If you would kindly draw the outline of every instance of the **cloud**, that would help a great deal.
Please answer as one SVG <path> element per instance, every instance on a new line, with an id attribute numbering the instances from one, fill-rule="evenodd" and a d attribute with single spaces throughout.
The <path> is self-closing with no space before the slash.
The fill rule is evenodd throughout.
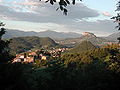
<path id="1" fill-rule="evenodd" d="M 27 21 L 32 22 L 38 22 L 43 23 L 47 22 L 56 23 L 67 23 L 71 21 L 73 21 L 73 19 L 77 18 L 81 19 L 86 18 L 90 18 L 99 16 L 99 13 L 95 10 L 91 9 L 87 7 L 82 4 L 77 4 L 74 6 L 71 5 L 69 6 L 68 7 L 69 12 L 68 16 L 64 16 L 61 11 L 57 11 L 55 10 L 58 6 L 57 4 L 53 5 L 53 6 L 48 3 L 46 4 L 42 2 L 40 3 L 42 4 L 37 4 L 37 2 L 30 1 L 28 4 L 28 0 L 27 1 L 27 2 L 19 3 L 15 3 L 14 1 L 15 5 L 8 6 L 0 5 L 1 9 L 0 7 L 0 12 L 2 11 L 4 13 L 0 13 L 0 14 L 4 16 L 9 18 L 13 18 L 13 20 Z M 15 6 L 18 5 L 19 5 L 19 6 Z M 20 5 L 25 5 L 23 6 Z"/>
<path id="2" fill-rule="evenodd" d="M 34 6 L 39 5 L 39 3 L 34 1 L 31 1 L 19 2 L 14 1 L 13 4 L 18 5 L 23 5 L 27 6 L 25 5 L 30 6 Z"/>
<path id="3" fill-rule="evenodd" d="M 111 17 L 111 14 L 110 13 L 105 11 L 106 12 L 102 12 L 103 15 L 106 16 Z"/>
<path id="4" fill-rule="evenodd" d="M 4 0 L 0 0 L 0 4 L 2 1 Z"/>
<path id="5" fill-rule="evenodd" d="M 89 31 L 94 33 L 97 35 L 102 35 L 100 36 L 107 35 L 114 32 L 115 31 L 114 28 L 116 25 L 112 22 L 114 21 L 108 20 L 102 20 L 92 21 L 94 22 L 87 21 L 87 19 L 97 17 L 100 15 L 96 10 L 89 8 L 80 3 L 78 3 L 75 5 L 70 5 L 67 7 L 68 11 L 68 15 L 66 16 L 64 16 L 62 12 L 60 10 L 56 11 L 56 9 L 58 6 L 57 4 L 53 5 L 52 5 L 48 3 L 47 4 L 42 2 L 38 2 L 38 0 L 25 0 L 25 2 L 12 2 L 12 4 L 10 5 L 0 5 L 1 8 L 0 9 L 0 17 L 3 19 L 16 21 L 20 21 L 19 25 L 18 26 L 20 30 L 23 26 L 25 30 L 26 29 L 32 30 L 36 28 L 36 30 L 43 30 L 41 29 L 47 30 L 51 30 L 76 32 L 81 33 L 85 31 Z M 105 16 L 110 16 L 110 13 L 106 12 L 101 13 Z M 29 22 L 24 26 L 20 24 L 20 23 Z M 34 24 L 35 24 L 35 27 L 31 25 Z M 31 24 L 29 26 L 29 23 L 33 23 Z M 16 26 L 11 26 L 14 27 Z"/>
<path id="6" fill-rule="evenodd" d="M 111 20 L 98 20 L 93 22 L 87 21 L 83 20 L 85 21 L 81 21 L 74 23 L 69 24 L 71 25 L 67 25 L 65 26 L 69 29 L 67 30 L 74 31 L 79 33 L 86 32 L 84 31 L 95 33 L 97 35 L 102 36 L 106 36 L 111 34 L 118 31 L 117 30 L 116 28 L 115 30 L 116 23 L 115 23 Z"/>

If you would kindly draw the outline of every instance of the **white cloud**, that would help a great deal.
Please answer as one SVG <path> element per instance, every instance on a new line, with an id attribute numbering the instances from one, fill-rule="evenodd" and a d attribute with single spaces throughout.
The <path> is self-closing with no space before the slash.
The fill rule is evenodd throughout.
<path id="1" fill-rule="evenodd" d="M 85 21 L 81 21 L 74 23 L 69 24 L 71 25 L 66 25 L 70 31 L 74 30 L 76 32 L 81 33 L 86 31 L 95 33 L 97 35 L 101 36 L 105 36 L 118 31 L 117 30 L 116 28 L 115 30 L 116 23 L 115 23 L 111 20 L 98 20 L 93 22 Z"/>
<path id="2" fill-rule="evenodd" d="M 0 0 L 0 2 L 3 2 L 3 0 Z"/>
<path id="3" fill-rule="evenodd" d="M 20 5 L 18 6 L 8 6 L 0 5 L 0 7 L 4 7 L 3 8 L 3 9 L 1 8 L 0 11 L 3 11 L 4 10 L 3 14 L 2 12 L 1 15 L 5 15 L 7 17 L 11 17 L 11 18 L 13 17 L 17 19 L 18 20 L 24 21 L 39 22 L 46 22 L 61 23 L 65 23 L 65 22 L 73 20 L 75 18 L 83 19 L 84 18 L 88 18 L 95 17 L 99 16 L 98 12 L 85 6 L 81 4 L 77 4 L 74 6 L 69 6 L 68 9 L 70 9 L 69 12 L 68 16 L 64 16 L 61 11 L 58 11 L 54 10 L 58 7 L 57 5 L 53 5 L 53 6 L 49 4 L 43 4 L 43 2 L 40 6 L 39 4 L 34 6 L 35 5 L 30 4 L 28 5 L 32 5 L 30 7 L 28 6 L 20 7 Z M 32 1 L 28 3 L 34 2 Z M 26 1 L 25 4 L 27 4 Z"/>
<path id="4" fill-rule="evenodd" d="M 105 11 L 101 13 L 105 16 L 111 17 L 112 15 L 108 12 Z"/>
<path id="5" fill-rule="evenodd" d="M 25 2 L 17 3 L 19 2 L 14 2 L 14 4 L 19 5 L 25 5 L 29 6 L 34 5 L 35 6 L 39 4 L 36 2 Z"/>

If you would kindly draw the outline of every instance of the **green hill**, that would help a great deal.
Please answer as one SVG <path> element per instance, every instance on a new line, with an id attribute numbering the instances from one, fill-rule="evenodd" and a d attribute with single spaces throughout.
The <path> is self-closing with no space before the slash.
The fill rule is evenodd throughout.
<path id="1" fill-rule="evenodd" d="M 41 37 L 32 36 L 30 37 L 20 37 L 12 38 L 11 42 L 9 46 L 10 48 L 12 53 L 20 53 L 34 48 L 38 49 L 43 48 L 47 48 L 51 47 L 60 46 L 56 43 L 55 42 L 55 41 L 48 37 L 43 37 L 39 38 Z"/>
<path id="2" fill-rule="evenodd" d="M 91 50 L 97 48 L 89 41 L 82 41 L 79 45 L 70 50 L 70 52 L 74 52 L 74 53 L 86 51 Z"/>

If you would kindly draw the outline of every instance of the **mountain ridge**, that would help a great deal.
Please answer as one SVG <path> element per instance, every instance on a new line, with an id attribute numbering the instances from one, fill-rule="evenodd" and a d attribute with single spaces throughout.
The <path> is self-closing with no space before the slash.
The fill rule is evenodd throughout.
<path id="1" fill-rule="evenodd" d="M 66 46 L 74 47 L 74 46 L 79 44 L 83 41 L 90 41 L 92 43 L 96 46 L 100 46 L 108 43 L 108 42 L 112 42 L 111 41 L 106 39 L 107 38 L 98 37 L 92 33 L 88 32 L 84 32 L 86 33 L 84 34 L 80 37 L 76 38 L 69 38 L 62 40 L 58 40 L 58 43 Z"/>
<path id="2" fill-rule="evenodd" d="M 110 35 L 107 37 L 105 37 L 109 40 L 117 41 L 117 38 L 120 37 L 120 32 L 115 32 L 117 33 L 114 33 Z"/>
<path id="3" fill-rule="evenodd" d="M 74 44 L 75 43 L 79 43 L 84 40 L 86 40 L 90 41 L 94 44 L 98 44 L 98 42 L 100 43 L 104 41 L 105 42 L 109 42 L 107 41 L 112 42 L 117 42 L 117 38 L 119 37 L 120 33 L 120 32 L 111 34 L 111 35 L 104 37 L 98 37 L 95 35 L 93 34 L 95 33 L 88 32 L 84 32 L 81 34 L 80 34 L 73 32 L 59 32 L 48 30 L 39 32 L 31 31 L 24 31 L 12 29 L 6 29 L 7 32 L 6 33 L 3 37 L 3 38 L 8 39 L 15 37 L 23 37 L 30 36 L 45 37 L 49 37 L 53 39 L 54 40 L 59 43 L 64 42 L 62 43 L 66 42 L 65 43 L 69 42 Z M 94 42 L 97 41 L 96 43 Z"/>
<path id="4" fill-rule="evenodd" d="M 49 37 L 53 39 L 54 38 L 74 38 L 79 37 L 82 35 L 74 32 L 58 32 L 50 30 L 43 31 L 39 32 L 29 31 L 24 31 L 12 29 L 6 29 L 7 32 L 6 33 L 3 37 L 4 38 L 9 38 L 18 37 L 31 36 L 45 37 Z"/>

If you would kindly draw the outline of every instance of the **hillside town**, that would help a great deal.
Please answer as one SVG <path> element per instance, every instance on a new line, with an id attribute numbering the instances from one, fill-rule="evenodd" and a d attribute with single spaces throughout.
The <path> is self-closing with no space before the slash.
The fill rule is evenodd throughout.
<path id="1" fill-rule="evenodd" d="M 67 48 L 60 48 L 56 49 L 54 48 L 51 50 L 47 50 L 43 49 L 39 50 L 29 50 L 29 51 L 17 54 L 16 53 L 16 57 L 13 59 L 12 63 L 18 62 L 25 63 L 34 63 L 36 59 L 37 60 L 50 60 L 50 58 L 57 58 L 61 57 L 61 53 L 65 52 L 65 51 L 69 49 Z"/>

